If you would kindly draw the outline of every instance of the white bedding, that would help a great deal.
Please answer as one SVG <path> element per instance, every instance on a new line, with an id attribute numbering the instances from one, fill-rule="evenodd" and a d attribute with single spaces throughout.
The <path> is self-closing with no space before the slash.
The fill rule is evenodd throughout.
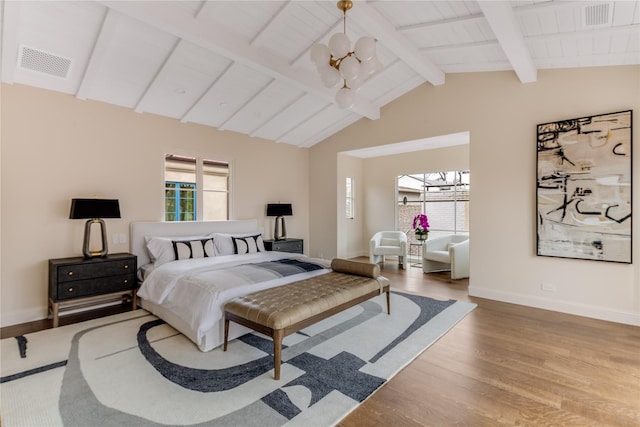
<path id="1" fill-rule="evenodd" d="M 196 343 L 201 351 L 209 351 L 221 344 L 223 337 L 223 306 L 225 302 L 237 296 L 285 284 L 326 273 L 330 271 L 328 262 L 324 260 L 310 259 L 303 255 L 273 251 L 251 254 L 218 256 L 169 262 L 156 267 L 147 274 L 138 294 L 143 300 L 143 307 L 158 315 Z M 323 265 L 323 269 L 280 277 L 277 273 L 261 272 L 262 281 L 253 284 L 250 270 L 237 272 L 232 275 L 224 269 L 228 267 L 283 259 L 287 258 L 303 260 Z M 236 328 L 231 336 L 237 336 L 249 330 Z"/>

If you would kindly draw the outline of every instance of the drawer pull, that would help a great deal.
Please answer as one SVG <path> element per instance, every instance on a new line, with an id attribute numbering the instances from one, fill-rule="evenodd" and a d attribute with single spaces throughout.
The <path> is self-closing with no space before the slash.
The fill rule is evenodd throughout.
<path id="1" fill-rule="evenodd" d="M 69 289 L 68 287 L 68 292 L 73 292 L 74 290 L 73 286 L 72 288 L 71 286 Z"/>
<path id="2" fill-rule="evenodd" d="M 124 269 L 128 269 L 130 267 L 128 265 L 124 265 Z"/>
<path id="3" fill-rule="evenodd" d="M 73 271 L 69 271 L 68 274 L 68 276 L 73 276 Z"/>
<path id="4" fill-rule="evenodd" d="M 122 283 L 127 284 L 128 283 L 128 279 L 124 279 L 124 282 Z"/>

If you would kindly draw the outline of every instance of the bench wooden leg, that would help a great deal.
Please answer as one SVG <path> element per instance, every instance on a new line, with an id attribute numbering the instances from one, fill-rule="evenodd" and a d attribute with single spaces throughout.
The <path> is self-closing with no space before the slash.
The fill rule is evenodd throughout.
<path id="1" fill-rule="evenodd" d="M 282 344 L 284 333 L 283 329 L 273 330 L 274 354 L 274 379 L 279 381 L 280 377 L 281 358 L 282 348 Z"/>
<path id="2" fill-rule="evenodd" d="M 229 328 L 229 319 L 225 318 L 224 333 L 224 338 L 223 351 L 227 351 L 228 338 Z"/>
<path id="3" fill-rule="evenodd" d="M 391 291 L 387 290 L 386 294 L 387 310 L 387 311 L 390 316 L 390 292 Z"/>

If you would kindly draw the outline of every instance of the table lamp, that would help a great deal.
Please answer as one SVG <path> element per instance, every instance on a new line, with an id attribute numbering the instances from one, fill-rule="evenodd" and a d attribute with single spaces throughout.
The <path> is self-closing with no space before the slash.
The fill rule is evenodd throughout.
<path id="1" fill-rule="evenodd" d="M 285 223 L 284 216 L 292 216 L 292 204 L 267 204 L 267 216 L 276 216 L 275 220 L 274 237 L 275 240 L 286 240 L 286 228 Z"/>
<path id="2" fill-rule="evenodd" d="M 102 218 L 121 218 L 118 199 L 72 199 L 69 219 L 88 219 L 85 224 L 85 230 L 83 248 L 83 253 L 86 258 L 90 258 L 98 256 L 105 257 L 108 252 L 108 247 L 105 223 Z M 97 223 L 101 225 L 102 239 L 102 249 L 98 251 L 90 251 L 90 237 L 92 225 Z"/>

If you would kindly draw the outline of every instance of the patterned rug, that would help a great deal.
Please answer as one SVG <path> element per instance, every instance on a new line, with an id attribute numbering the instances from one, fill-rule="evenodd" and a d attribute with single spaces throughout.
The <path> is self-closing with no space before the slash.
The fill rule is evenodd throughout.
<path id="1" fill-rule="evenodd" d="M 227 353 L 217 349 L 206 353 L 200 352 L 194 344 L 162 321 L 143 310 L 139 310 L 8 339 L 1 340 L 1 423 L 3 427 L 24 426 L 147 426 L 170 425 L 213 426 L 329 426 L 338 422 L 452 327 L 474 308 L 474 304 L 452 300 L 444 301 L 395 292 L 391 296 L 391 315 L 387 315 L 384 296 L 374 298 L 285 338 L 280 381 L 273 380 L 272 341 L 258 334 L 250 334 L 230 342 Z"/>

